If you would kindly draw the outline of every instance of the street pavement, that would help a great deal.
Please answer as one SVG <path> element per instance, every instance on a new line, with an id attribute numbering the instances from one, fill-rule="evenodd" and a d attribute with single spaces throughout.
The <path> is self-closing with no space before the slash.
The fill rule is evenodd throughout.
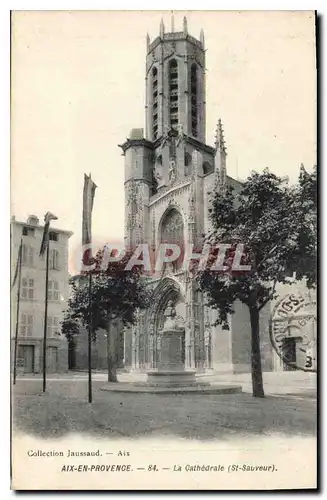
<path id="1" fill-rule="evenodd" d="M 305 397 L 316 398 L 317 374 L 313 373 L 298 371 L 290 371 L 288 372 L 267 372 L 263 373 L 264 389 L 266 395 L 274 395 L 294 397 Z M 252 393 L 251 374 L 221 374 L 213 372 L 209 373 L 201 374 L 197 376 L 199 380 L 208 382 L 212 384 L 241 385 L 243 393 Z M 81 371 L 76 371 L 62 374 L 49 374 L 46 380 L 77 381 L 85 381 L 87 378 L 87 372 Z M 137 382 L 145 382 L 147 377 L 145 373 L 133 371 L 134 372 L 122 372 L 118 374 L 118 381 L 131 384 Z M 105 371 L 93 371 L 92 375 L 93 381 L 107 381 L 107 375 Z M 31 381 L 43 378 L 41 374 L 29 375 L 18 376 L 18 379 L 22 379 L 26 381 Z"/>

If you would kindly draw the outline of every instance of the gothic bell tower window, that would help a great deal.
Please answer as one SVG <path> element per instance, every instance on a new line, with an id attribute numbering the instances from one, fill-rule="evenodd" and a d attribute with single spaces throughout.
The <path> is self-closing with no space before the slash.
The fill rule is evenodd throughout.
<path id="1" fill-rule="evenodd" d="M 169 110 L 170 126 L 173 128 L 177 128 L 178 122 L 178 67 L 176 59 L 172 59 L 169 63 Z"/>
<path id="2" fill-rule="evenodd" d="M 193 137 L 197 137 L 198 133 L 198 106 L 197 83 L 197 66 L 196 64 L 192 64 L 191 69 L 191 117 L 192 133 Z"/>
<path id="3" fill-rule="evenodd" d="M 158 72 L 156 67 L 154 67 L 152 71 L 152 128 L 153 140 L 157 140 L 158 130 Z"/>

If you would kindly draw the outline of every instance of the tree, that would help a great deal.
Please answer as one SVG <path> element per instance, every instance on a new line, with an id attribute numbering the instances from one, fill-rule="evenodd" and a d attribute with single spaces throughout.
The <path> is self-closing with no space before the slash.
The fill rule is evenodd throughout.
<path id="1" fill-rule="evenodd" d="M 70 307 L 65 311 L 63 319 L 61 323 L 61 331 L 65 336 L 68 341 L 68 342 L 74 340 L 75 337 L 79 334 L 80 328 L 80 324 L 78 319 L 75 315 L 73 310 Z M 72 281 L 70 281 L 71 283 L 72 285 Z"/>
<path id="2" fill-rule="evenodd" d="M 308 173 L 301 164 L 298 186 L 296 188 L 293 204 L 297 206 L 296 210 L 298 227 L 297 240 L 297 245 L 291 257 L 293 262 L 290 264 L 296 275 L 296 279 L 300 280 L 305 278 L 309 287 L 315 287 L 317 280 L 317 169 L 315 165 L 312 173 Z"/>
<path id="3" fill-rule="evenodd" d="M 205 293 L 208 299 L 208 305 L 217 310 L 218 314 L 217 324 L 221 324 L 224 329 L 228 329 L 228 316 L 233 312 L 233 303 L 238 299 L 248 307 L 251 329 L 251 368 L 253 396 L 264 397 L 260 348 L 259 321 L 260 310 L 272 299 L 276 297 L 276 283 L 287 283 L 290 271 L 295 272 L 297 280 L 305 278 L 308 286 L 313 287 L 316 282 L 316 252 L 315 215 L 316 173 L 308 174 L 303 167 L 300 173 L 299 183 L 289 188 L 287 181 L 266 170 L 262 174 L 254 173 L 245 181 L 239 194 L 235 195 L 232 188 L 228 187 L 214 194 L 212 208 L 209 215 L 212 225 L 212 230 L 205 238 L 207 244 L 214 248 L 219 244 L 231 244 L 225 262 L 227 270 L 223 272 L 212 270 L 212 263 L 216 258 L 216 252 L 212 253 L 204 269 L 197 271 L 197 277 L 200 287 Z M 244 244 L 244 252 L 241 264 L 250 264 L 250 271 L 238 271 L 232 268 L 232 264 L 237 244 Z"/>
<path id="4" fill-rule="evenodd" d="M 148 307 L 149 297 L 146 285 L 146 279 L 142 277 L 140 267 L 135 266 L 130 270 L 124 270 L 131 255 L 127 254 L 120 261 L 108 263 L 108 267 L 104 270 L 101 269 L 103 258 L 103 251 L 99 251 L 94 261 L 96 267 L 92 272 L 91 303 L 92 329 L 94 341 L 99 329 L 105 329 L 107 338 L 107 355 L 108 381 L 117 382 L 117 369 L 119 337 L 117 329 L 113 329 L 113 322 L 119 320 L 123 326 L 133 324 L 136 319 L 136 311 Z M 67 336 L 69 331 L 76 332 L 76 322 L 87 328 L 89 323 L 89 288 L 87 276 L 80 276 L 72 281 L 72 291 L 64 321 L 62 325 L 62 330 Z"/>

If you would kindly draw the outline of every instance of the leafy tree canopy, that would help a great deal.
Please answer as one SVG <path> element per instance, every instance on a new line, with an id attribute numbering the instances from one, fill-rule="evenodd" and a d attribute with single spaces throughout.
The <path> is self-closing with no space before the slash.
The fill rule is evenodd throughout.
<path id="1" fill-rule="evenodd" d="M 95 268 L 92 272 L 91 297 L 92 327 L 94 335 L 99 328 L 107 329 L 109 322 L 118 318 L 121 320 L 124 325 L 133 324 L 136 318 L 136 310 L 148 307 L 149 301 L 149 294 L 146 284 L 146 279 L 141 276 L 141 269 L 137 265 L 130 270 L 125 270 L 126 265 L 131 255 L 127 254 L 120 261 L 114 262 L 110 262 L 105 270 L 101 270 L 103 255 L 103 251 L 99 251 L 94 260 Z M 62 331 L 67 335 L 70 330 L 76 332 L 76 324 L 81 323 L 87 328 L 90 319 L 89 312 L 89 276 L 78 276 L 71 280 L 72 293 L 69 299 L 68 310 L 62 325 Z"/>
<path id="2" fill-rule="evenodd" d="M 287 180 L 277 176 L 266 169 L 261 174 L 253 172 L 244 183 L 239 194 L 235 194 L 233 189 L 229 187 L 214 195 L 210 216 L 212 230 L 206 237 L 206 242 L 213 246 L 220 244 L 243 244 L 245 256 L 240 264 L 250 263 L 251 271 L 237 272 L 230 268 L 226 273 L 210 270 L 209 265 L 202 271 L 196 272 L 201 289 L 207 293 L 209 305 L 218 311 L 218 323 L 228 330 L 228 314 L 233 312 L 233 302 L 238 299 L 249 307 L 260 309 L 274 296 L 277 282 L 287 282 L 291 272 L 295 272 L 296 279 L 305 279 L 309 288 L 316 284 L 316 252 L 317 248 L 316 225 L 316 168 L 311 174 L 301 167 L 298 183 L 294 186 L 289 186 Z"/>

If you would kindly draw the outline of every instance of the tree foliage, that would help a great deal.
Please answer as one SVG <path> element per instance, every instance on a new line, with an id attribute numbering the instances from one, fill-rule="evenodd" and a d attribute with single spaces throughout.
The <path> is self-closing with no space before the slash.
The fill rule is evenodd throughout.
<path id="1" fill-rule="evenodd" d="M 136 266 L 129 270 L 124 270 L 131 255 L 127 254 L 119 261 L 115 262 L 110 262 L 105 270 L 101 269 L 103 256 L 103 251 L 99 251 L 94 261 L 95 267 L 91 272 L 92 276 L 91 295 L 92 328 L 93 332 L 106 327 L 109 320 L 120 319 L 124 325 L 132 324 L 135 322 L 137 309 L 143 309 L 147 307 L 149 302 L 149 294 L 146 285 L 146 279 L 142 276 L 140 267 Z M 67 321 L 67 331 L 69 325 L 73 325 L 76 321 L 80 321 L 84 327 L 88 327 L 89 323 L 89 275 L 82 275 L 73 278 L 71 281 L 72 292 L 68 302 Z"/>
<path id="2" fill-rule="evenodd" d="M 228 329 L 227 317 L 232 310 L 232 303 L 237 299 L 248 305 L 256 305 L 259 310 L 274 296 L 276 282 L 287 282 L 291 272 L 295 271 L 297 279 L 305 278 L 309 287 L 316 284 L 316 172 L 309 174 L 302 167 L 298 184 L 289 188 L 287 181 L 266 170 L 262 174 L 254 173 L 244 183 L 239 194 L 235 194 L 232 186 L 223 191 L 215 194 L 210 215 L 212 230 L 206 237 L 206 241 L 211 247 L 220 244 L 244 244 L 244 256 L 241 264 L 251 264 L 251 272 L 238 272 L 231 269 L 227 272 L 210 271 L 211 260 L 205 270 L 198 273 L 199 282 L 208 295 L 210 306 L 215 307 L 219 310 L 219 322 Z"/>

